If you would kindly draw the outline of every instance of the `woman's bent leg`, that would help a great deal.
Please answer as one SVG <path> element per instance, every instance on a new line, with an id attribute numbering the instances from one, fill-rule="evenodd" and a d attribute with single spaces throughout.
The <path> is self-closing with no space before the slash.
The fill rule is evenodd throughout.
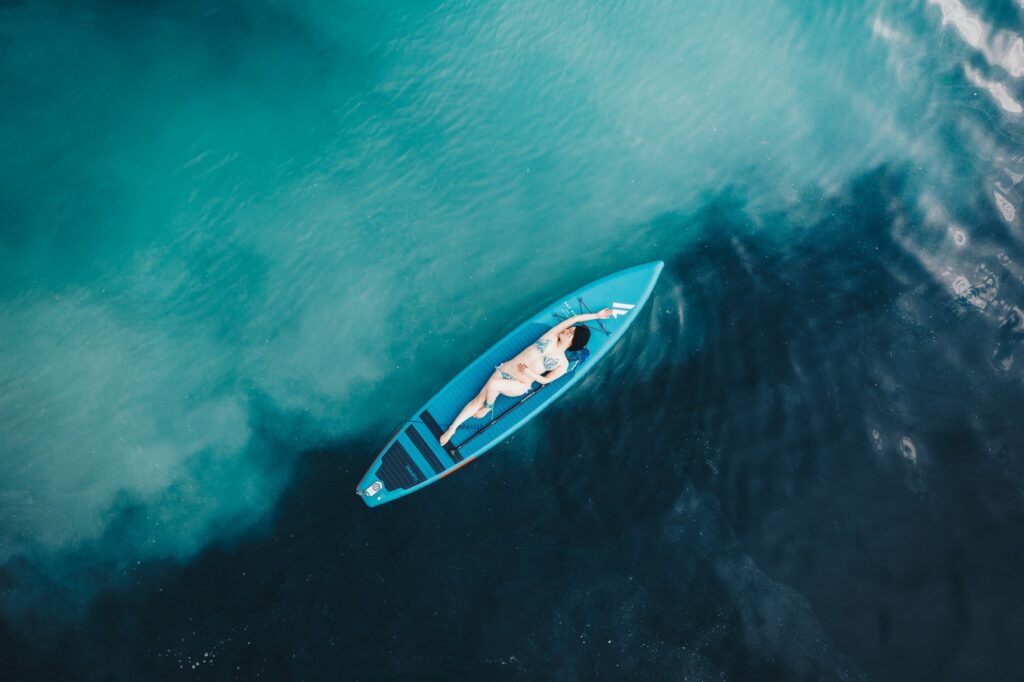
<path id="1" fill-rule="evenodd" d="M 485 404 L 492 407 L 499 395 L 520 396 L 528 391 L 529 387 L 515 380 L 493 379 L 486 384 L 481 392 L 462 409 L 449 428 L 440 437 L 439 442 L 443 446 L 450 440 L 458 428 L 463 423 L 471 416 L 481 418 L 491 411 L 489 407 L 485 408 Z"/>
<path id="2" fill-rule="evenodd" d="M 474 413 L 474 418 L 481 419 L 485 417 L 493 408 L 498 396 L 502 394 L 497 385 L 498 382 L 490 382 L 483 388 L 484 398 L 481 408 Z"/>
<path id="3" fill-rule="evenodd" d="M 475 398 L 466 404 L 446 431 L 439 437 L 439 442 L 443 446 L 449 441 L 459 427 L 464 422 L 481 409 L 489 393 L 492 382 L 490 380 Z"/>

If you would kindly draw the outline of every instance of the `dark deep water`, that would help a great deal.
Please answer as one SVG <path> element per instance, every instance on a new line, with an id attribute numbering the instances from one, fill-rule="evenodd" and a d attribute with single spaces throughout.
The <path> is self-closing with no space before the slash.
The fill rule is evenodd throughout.
<path id="1" fill-rule="evenodd" d="M 0 668 L 4 679 L 534 680 L 1023 679 L 1024 631 L 1024 237 L 1021 224 L 1022 11 L 1012 2 L 746 3 L 392 5 L 357 3 L 0 3 L 0 402 Z M 390 430 L 467 362 L 542 301 L 614 270 L 657 258 L 667 266 L 641 318 L 584 382 L 505 443 L 442 483 L 372 511 L 351 492 Z"/>

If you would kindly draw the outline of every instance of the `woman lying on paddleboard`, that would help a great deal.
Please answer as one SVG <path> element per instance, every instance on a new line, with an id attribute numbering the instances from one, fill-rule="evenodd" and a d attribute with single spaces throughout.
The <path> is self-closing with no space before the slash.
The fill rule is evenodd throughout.
<path id="1" fill-rule="evenodd" d="M 568 369 L 566 351 L 578 351 L 586 346 L 590 337 L 590 329 L 580 323 L 598 319 L 607 319 L 613 315 L 613 309 L 607 308 L 596 313 L 575 315 L 554 326 L 534 343 L 509 360 L 498 365 L 477 396 L 468 402 L 439 440 L 442 447 L 450 440 L 460 425 L 472 416 L 478 419 L 485 417 L 493 407 L 498 395 L 518 397 L 530 390 L 533 382 L 548 384 L 562 377 Z"/>

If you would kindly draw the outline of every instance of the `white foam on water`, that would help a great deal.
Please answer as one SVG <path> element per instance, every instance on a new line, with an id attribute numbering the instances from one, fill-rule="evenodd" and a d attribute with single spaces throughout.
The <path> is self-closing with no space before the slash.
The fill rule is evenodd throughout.
<path id="1" fill-rule="evenodd" d="M 1024 38 L 1012 31 L 1002 30 L 993 33 L 991 25 L 984 21 L 982 17 L 968 10 L 960 0 L 928 0 L 929 4 L 936 5 L 941 9 L 943 25 L 952 25 L 964 41 L 983 55 L 989 64 L 1000 67 L 1015 79 L 1024 76 Z"/>
<path id="2" fill-rule="evenodd" d="M 963 69 L 968 80 L 984 90 L 993 98 L 1002 110 L 1010 114 L 1018 115 L 1024 112 L 1024 108 L 1011 94 L 1004 84 L 998 82 L 986 80 L 978 71 L 966 64 Z"/>

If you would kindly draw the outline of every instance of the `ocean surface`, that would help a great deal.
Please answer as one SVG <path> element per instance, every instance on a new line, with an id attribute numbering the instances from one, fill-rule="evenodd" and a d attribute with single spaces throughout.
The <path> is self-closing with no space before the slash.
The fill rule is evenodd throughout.
<path id="1" fill-rule="evenodd" d="M 23 0 L 0 2 L 0 652 L 6 680 L 513 680 L 987 680 L 1024 678 L 1024 80 L 1024 2 L 1017 0 L 618 2 L 420 2 Z M 552 298 L 620 268 L 655 260 L 667 265 L 653 296 L 621 343 L 575 389 L 500 446 L 440 484 L 370 511 L 352 491 L 390 431 L 478 354 Z"/>

